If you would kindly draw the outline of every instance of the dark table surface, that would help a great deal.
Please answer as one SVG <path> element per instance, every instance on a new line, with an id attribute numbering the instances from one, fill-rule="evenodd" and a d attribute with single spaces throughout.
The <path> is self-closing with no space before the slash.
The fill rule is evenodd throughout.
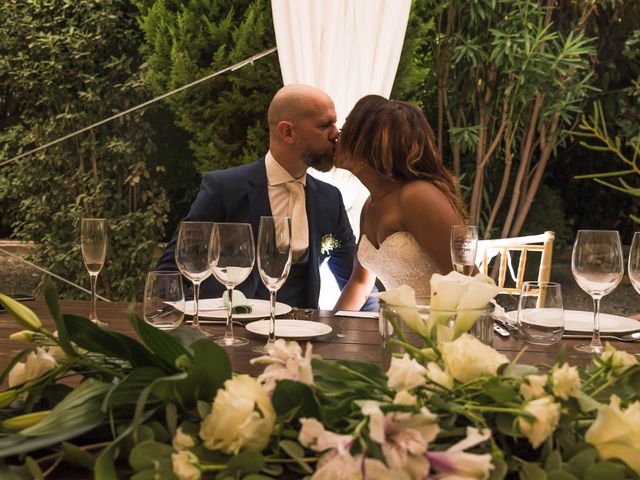
<path id="1" fill-rule="evenodd" d="M 308 321 L 324 322 L 332 327 L 332 333 L 312 339 L 313 352 L 329 360 L 343 359 L 367 361 L 379 363 L 381 359 L 380 337 L 378 331 L 378 320 L 374 318 L 364 318 L 336 316 L 331 311 L 315 311 Z M 588 339 L 564 339 L 559 344 L 552 346 L 531 345 L 513 337 L 503 338 L 495 334 L 492 346 L 512 360 L 524 349 L 518 363 L 532 363 L 551 364 L 562 345 L 566 346 L 567 361 L 573 365 L 583 365 L 591 361 L 590 355 L 577 352 L 572 348 L 575 344 L 588 342 Z M 261 371 L 262 366 L 251 366 L 250 359 L 260 355 L 250 350 L 253 346 L 262 345 L 265 339 L 248 331 L 241 325 L 236 325 L 235 334 L 250 339 L 249 345 L 225 349 L 229 353 L 234 371 L 256 375 Z M 127 314 L 130 304 L 122 302 L 98 302 L 98 315 L 101 320 L 108 321 L 108 329 L 136 336 L 128 321 Z M 0 312 L 0 367 L 5 367 L 14 355 L 26 347 L 23 343 L 15 342 L 8 339 L 10 334 L 21 329 L 6 312 Z M 84 316 L 88 316 L 90 303 L 86 301 L 61 301 L 62 312 Z M 33 309 L 47 327 L 53 330 L 54 325 L 44 301 L 31 301 L 24 304 Z M 633 343 L 613 341 L 614 347 L 634 353 L 640 353 L 640 342 Z M 206 328 L 222 333 L 225 327 L 220 324 L 207 324 Z M 139 312 L 141 307 L 139 304 L 133 307 Z M 291 318 L 291 313 L 283 318 Z"/>

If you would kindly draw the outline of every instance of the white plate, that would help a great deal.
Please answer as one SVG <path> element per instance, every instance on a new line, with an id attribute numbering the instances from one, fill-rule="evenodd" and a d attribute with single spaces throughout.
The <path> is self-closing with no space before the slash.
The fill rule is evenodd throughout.
<path id="1" fill-rule="evenodd" d="M 199 301 L 199 316 L 202 318 L 226 319 L 227 312 L 223 300 L 220 298 L 209 299 L 203 299 Z M 252 312 L 244 314 L 234 314 L 232 319 L 236 320 L 262 318 L 270 315 L 270 304 L 269 300 L 253 299 L 248 299 L 247 302 L 252 308 Z M 292 307 L 284 303 L 276 302 L 275 314 L 278 316 L 288 313 L 292 310 Z M 184 312 L 189 315 L 193 315 L 194 311 L 194 301 L 186 301 Z"/>
<path id="2" fill-rule="evenodd" d="M 332 327 L 322 323 L 312 321 L 300 320 L 282 320 L 276 319 L 275 326 L 275 336 L 278 338 L 305 339 L 328 334 L 332 331 Z M 269 320 L 262 320 L 249 323 L 244 327 L 250 332 L 264 336 L 268 336 L 269 330 Z"/>
<path id="3" fill-rule="evenodd" d="M 640 329 L 640 321 L 625 317 L 615 315 L 600 313 L 600 328 L 601 332 L 626 332 Z M 565 310 L 565 331 L 580 332 L 591 332 L 593 329 L 593 312 L 585 311 Z M 517 311 L 510 311 L 505 314 L 509 322 L 515 323 L 517 318 Z"/>

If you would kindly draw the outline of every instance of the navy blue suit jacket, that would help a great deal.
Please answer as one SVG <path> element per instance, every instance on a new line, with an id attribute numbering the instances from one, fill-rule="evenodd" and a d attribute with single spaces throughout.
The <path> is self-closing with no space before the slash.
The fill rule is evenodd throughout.
<path id="1" fill-rule="evenodd" d="M 184 221 L 242 222 L 251 223 L 255 239 L 257 239 L 260 216 L 272 216 L 269 198 L 265 165 L 263 157 L 257 162 L 224 170 L 209 172 L 204 175 L 198 195 Z M 317 308 L 320 286 L 319 266 L 328 255 L 320 253 L 321 238 L 328 233 L 340 242 L 340 246 L 329 253 L 328 265 L 340 288 L 344 287 L 351 274 L 356 246 L 354 236 L 338 189 L 309 175 L 306 181 L 306 206 L 309 228 L 309 260 L 307 298 L 300 298 L 294 306 Z M 238 288 L 249 298 L 268 298 L 266 289 L 262 285 L 257 268 Z M 175 259 L 175 244 L 177 236 L 176 231 L 156 266 L 158 270 L 177 270 Z M 200 294 L 201 298 L 220 297 L 225 288 L 212 277 L 202 283 Z M 367 304 L 367 308 L 375 308 L 377 302 L 373 299 Z M 279 291 L 284 293 L 288 287 L 286 281 Z"/>

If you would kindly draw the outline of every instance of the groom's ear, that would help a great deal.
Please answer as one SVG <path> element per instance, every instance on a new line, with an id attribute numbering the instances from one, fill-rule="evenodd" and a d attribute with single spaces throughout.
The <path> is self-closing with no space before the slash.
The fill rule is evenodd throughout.
<path id="1" fill-rule="evenodd" d="M 276 125 L 276 129 L 282 141 L 289 144 L 293 144 L 294 142 L 293 123 L 286 121 L 281 121 Z"/>

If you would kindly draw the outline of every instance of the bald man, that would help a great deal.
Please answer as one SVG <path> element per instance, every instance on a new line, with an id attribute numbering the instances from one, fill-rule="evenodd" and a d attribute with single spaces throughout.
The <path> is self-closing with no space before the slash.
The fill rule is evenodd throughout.
<path id="1" fill-rule="evenodd" d="M 297 307 L 317 308 L 320 285 L 319 265 L 329 256 L 328 264 L 341 290 L 350 277 L 355 249 L 355 241 L 339 190 L 306 174 L 309 166 L 326 172 L 332 167 L 336 140 L 339 136 L 334 105 L 328 94 L 311 86 L 292 84 L 282 88 L 274 96 L 268 109 L 269 137 L 269 150 L 264 157 L 251 164 L 205 174 L 197 197 L 184 221 L 237 222 L 250 223 L 257 240 L 260 216 L 290 216 L 292 220 L 292 237 L 293 263 L 287 280 L 278 292 L 278 301 Z M 260 280 L 258 271 L 255 267 L 248 279 L 237 287 L 249 298 L 268 299 L 269 293 Z M 175 249 L 176 232 L 157 264 L 157 270 L 176 270 Z M 211 276 L 201 286 L 200 298 L 220 297 L 225 288 Z M 321 249 L 322 238 L 336 239 L 333 250 Z M 363 308 L 376 308 L 372 302 Z"/>

